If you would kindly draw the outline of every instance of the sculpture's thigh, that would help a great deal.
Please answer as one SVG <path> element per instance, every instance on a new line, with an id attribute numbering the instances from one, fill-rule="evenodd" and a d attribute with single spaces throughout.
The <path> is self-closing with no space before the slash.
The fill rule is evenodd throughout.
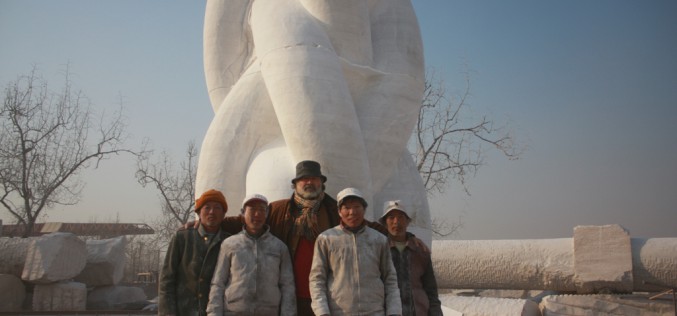
<path id="1" fill-rule="evenodd" d="M 229 200 L 239 201 L 243 199 L 245 194 L 245 180 L 253 153 L 266 144 L 281 136 L 281 132 L 275 116 L 263 81 L 259 72 L 250 75 L 241 77 L 220 106 L 209 127 L 202 144 L 198 166 L 196 184 L 196 192 L 201 192 L 211 189 L 217 189 L 222 190 Z"/>
<path id="2" fill-rule="evenodd" d="M 330 177 L 332 185 L 329 189 L 331 194 L 347 186 L 355 186 L 371 195 L 371 175 L 361 130 L 350 91 L 342 71 L 341 64 L 321 26 L 303 11 L 302 7 L 293 1 L 255 1 L 252 10 L 252 31 L 263 79 L 267 89 L 285 141 L 294 160 L 314 159 L 320 162 Z"/>

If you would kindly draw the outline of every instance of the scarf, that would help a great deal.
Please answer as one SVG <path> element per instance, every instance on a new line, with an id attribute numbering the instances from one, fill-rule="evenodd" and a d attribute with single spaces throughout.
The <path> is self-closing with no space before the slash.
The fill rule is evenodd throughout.
<path id="1" fill-rule="evenodd" d="M 321 205 L 321 202 L 324 198 L 324 192 L 322 192 L 315 200 L 309 200 L 305 199 L 297 194 L 294 194 L 294 201 L 296 205 L 296 214 L 294 214 L 295 219 L 294 223 L 293 232 L 295 235 L 304 237 L 310 241 L 314 241 L 321 232 L 320 231 L 318 225 L 318 220 L 317 215 Z"/>

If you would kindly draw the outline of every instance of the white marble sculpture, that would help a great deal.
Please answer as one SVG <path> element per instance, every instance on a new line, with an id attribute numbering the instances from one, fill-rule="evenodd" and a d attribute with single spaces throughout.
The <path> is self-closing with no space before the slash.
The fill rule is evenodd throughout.
<path id="1" fill-rule="evenodd" d="M 430 220 L 428 205 L 423 185 L 406 146 L 417 117 L 424 85 L 424 68 L 422 44 L 417 20 L 409 0 L 207 0 L 204 30 L 204 60 L 207 86 L 215 115 L 203 141 L 198 168 L 196 193 L 213 188 L 223 190 L 230 201 L 241 201 L 247 192 L 260 192 L 273 199 L 290 197 L 290 180 L 294 175 L 294 166 L 298 161 L 310 159 L 321 163 L 323 172 L 328 177 L 327 192 L 332 195 L 346 187 L 356 187 L 366 194 L 370 203 L 367 218 L 380 216 L 382 201 L 393 199 L 408 201 L 416 216 L 412 230 L 429 243 L 430 232 L 420 228 L 429 228 Z"/>

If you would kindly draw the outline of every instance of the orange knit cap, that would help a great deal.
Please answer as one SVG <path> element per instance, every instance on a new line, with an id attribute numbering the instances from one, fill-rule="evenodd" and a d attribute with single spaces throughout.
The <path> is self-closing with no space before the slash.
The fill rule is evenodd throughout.
<path id="1" fill-rule="evenodd" d="M 199 211 L 206 203 L 211 201 L 220 203 L 222 205 L 224 212 L 227 212 L 228 206 L 225 198 L 223 194 L 218 190 L 210 189 L 202 194 L 195 202 L 195 212 L 199 214 Z"/>

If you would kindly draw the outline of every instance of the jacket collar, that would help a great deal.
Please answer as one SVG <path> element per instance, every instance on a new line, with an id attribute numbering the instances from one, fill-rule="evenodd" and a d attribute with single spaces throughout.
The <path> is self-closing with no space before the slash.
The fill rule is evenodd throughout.
<path id="1" fill-rule="evenodd" d="M 260 236 L 257 237 L 250 234 L 248 232 L 245 225 L 244 224 L 240 233 L 249 238 L 253 240 L 257 240 L 262 238 L 269 233 L 270 229 L 270 226 L 267 224 L 265 224 L 263 228 L 263 231 Z"/>
<path id="2" fill-rule="evenodd" d="M 202 225 L 203 224 L 200 224 L 197 229 L 197 231 L 200 237 L 210 236 L 219 236 L 223 233 L 225 232 L 223 230 L 220 226 L 219 229 L 216 233 L 212 234 L 208 233 Z"/>
<path id="3" fill-rule="evenodd" d="M 341 229 L 348 233 L 359 234 L 360 234 L 366 230 L 367 224 L 366 220 L 364 221 L 363 222 L 359 228 L 355 229 L 351 229 L 344 225 L 343 221 L 341 219 L 340 224 Z"/>
<path id="4" fill-rule="evenodd" d="M 405 243 L 406 248 L 408 248 L 412 250 L 416 250 L 418 249 L 414 243 L 412 239 L 413 234 L 412 234 L 408 232 L 407 231 L 406 236 L 407 237 Z M 396 247 L 396 241 L 390 238 L 388 238 L 389 247 Z"/>

